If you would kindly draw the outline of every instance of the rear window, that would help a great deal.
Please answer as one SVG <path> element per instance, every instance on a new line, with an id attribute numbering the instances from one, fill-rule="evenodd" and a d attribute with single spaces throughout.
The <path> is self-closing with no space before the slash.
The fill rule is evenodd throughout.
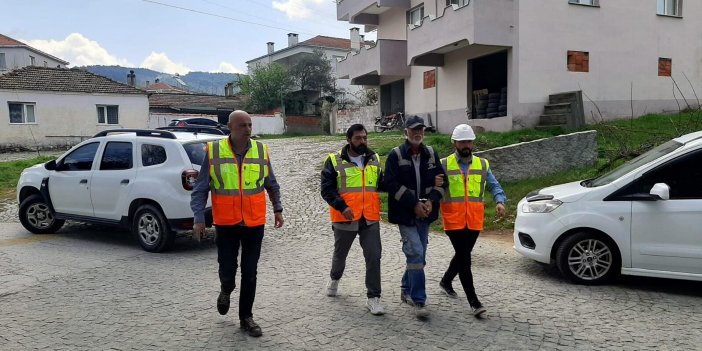
<path id="1" fill-rule="evenodd" d="M 183 146 L 191 162 L 191 163 L 195 164 L 200 165 L 206 156 L 206 142 L 204 141 L 202 142 L 197 142 L 193 143 L 183 144 Z"/>

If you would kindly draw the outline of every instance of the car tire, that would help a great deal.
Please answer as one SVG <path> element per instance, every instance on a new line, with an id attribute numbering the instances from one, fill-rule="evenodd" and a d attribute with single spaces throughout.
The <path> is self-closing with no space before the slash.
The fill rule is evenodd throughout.
<path id="1" fill-rule="evenodd" d="M 137 239 L 144 250 L 150 252 L 161 252 L 169 250 L 172 246 L 175 240 L 175 235 L 171 230 L 160 209 L 150 204 L 140 205 L 134 214 L 131 225 L 132 233 Z"/>
<path id="2" fill-rule="evenodd" d="M 607 237 L 588 232 L 580 232 L 572 235 L 565 239 L 559 246 L 556 253 L 556 263 L 561 274 L 575 283 L 587 285 L 595 285 L 605 283 L 609 281 L 620 273 L 621 261 L 619 250 L 612 240 Z"/>
<path id="3" fill-rule="evenodd" d="M 44 198 L 44 197 L 39 194 L 33 194 L 21 202 L 19 210 L 19 218 L 22 225 L 29 231 L 36 234 L 43 234 L 54 233 L 60 229 L 65 222 L 64 220 L 56 219 L 54 213 Z"/>

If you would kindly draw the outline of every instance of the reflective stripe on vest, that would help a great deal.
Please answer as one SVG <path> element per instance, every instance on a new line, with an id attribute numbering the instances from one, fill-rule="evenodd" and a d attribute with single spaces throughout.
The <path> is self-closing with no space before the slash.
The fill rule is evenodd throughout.
<path id="1" fill-rule="evenodd" d="M 341 158 L 341 152 L 328 154 L 337 175 L 337 189 L 339 194 L 349 207 L 352 209 L 354 217 L 353 221 L 357 221 L 362 217 L 368 220 L 375 221 L 380 221 L 380 199 L 378 191 L 378 184 L 381 167 L 376 154 L 371 155 L 363 170 L 354 163 L 345 160 Z M 349 220 L 339 211 L 330 206 L 330 214 L 332 222 L 349 222 Z"/>
<path id="2" fill-rule="evenodd" d="M 208 156 L 210 164 L 210 185 L 212 196 L 212 208 L 214 225 L 235 225 L 243 221 L 245 225 L 251 227 L 265 224 L 266 214 L 266 204 L 263 183 L 268 174 L 268 146 L 251 139 L 251 147 L 243 158 L 240 172 L 240 165 L 232 149 L 228 137 L 215 142 L 208 142 Z"/>
<path id="3" fill-rule="evenodd" d="M 441 206 L 444 230 L 459 230 L 467 227 L 472 230 L 482 230 L 484 218 L 484 205 L 483 201 L 486 184 L 486 178 L 489 167 L 489 162 L 485 159 L 474 156 L 468 170 L 468 177 L 464 176 L 457 159 L 455 153 L 441 160 L 442 166 L 447 175 L 448 181 L 448 190 L 444 195 L 442 199 Z"/>

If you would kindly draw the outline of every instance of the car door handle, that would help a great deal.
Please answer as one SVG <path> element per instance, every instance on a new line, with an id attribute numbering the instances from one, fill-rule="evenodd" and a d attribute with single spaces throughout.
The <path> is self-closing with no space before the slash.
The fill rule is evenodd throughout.
<path id="1" fill-rule="evenodd" d="M 79 183 L 82 184 L 87 184 L 88 180 L 86 179 L 81 179 Z"/>
<path id="2" fill-rule="evenodd" d="M 128 179 L 124 179 L 119 183 L 123 184 L 127 184 L 131 181 Z"/>

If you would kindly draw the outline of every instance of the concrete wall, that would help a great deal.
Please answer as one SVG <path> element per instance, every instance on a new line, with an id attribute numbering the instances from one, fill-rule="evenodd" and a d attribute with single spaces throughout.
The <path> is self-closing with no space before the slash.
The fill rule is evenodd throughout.
<path id="1" fill-rule="evenodd" d="M 593 165 L 597 159 L 596 131 L 585 131 L 506 146 L 475 153 L 477 155 L 487 159 L 494 175 L 500 182 L 506 182 L 539 177 L 578 167 L 584 167 Z"/>
<path id="2" fill-rule="evenodd" d="M 351 125 L 359 123 L 364 125 L 369 132 L 373 131 L 373 127 L 376 117 L 380 116 L 380 105 L 378 104 L 371 106 L 365 106 L 343 110 L 339 110 L 337 113 L 336 128 L 335 133 L 345 134 L 347 130 Z"/>
<path id="3" fill-rule="evenodd" d="M 253 114 L 251 115 L 253 127 L 252 134 L 258 135 L 265 134 L 285 134 L 285 126 L 284 121 L 282 117 L 278 112 L 274 115 L 259 115 Z"/>
<path id="4" fill-rule="evenodd" d="M 102 130 L 118 128 L 148 128 L 149 110 L 147 95 L 123 95 L 64 93 L 10 90 L 0 89 L 0 136 L 0 144 L 4 147 L 23 147 L 27 148 L 60 146 L 71 145 Z M 32 124 L 9 124 L 9 117 L 8 102 L 35 103 L 35 116 L 36 122 Z M 118 124 L 108 125 L 97 123 L 97 112 L 96 105 L 118 105 Z"/>
<path id="5" fill-rule="evenodd" d="M 377 28 L 377 39 L 406 40 L 407 36 L 406 14 L 405 10 L 398 8 L 393 8 L 379 15 L 379 23 L 383 24 Z"/>
<path id="6" fill-rule="evenodd" d="M 658 57 L 672 58 L 672 74 L 686 98 L 694 100 L 694 91 L 683 75 L 688 77 L 697 92 L 702 91 L 702 22 L 697 18 L 702 11 L 702 1 L 684 1 L 682 18 L 656 15 L 656 0 L 634 0 L 600 1 L 601 7 L 595 7 L 569 4 L 565 1 L 549 0 L 526 3 L 519 1 L 518 96 L 519 105 L 511 112 L 517 120 L 541 112 L 540 106 L 546 103 L 549 94 L 580 89 L 598 105 L 607 120 L 631 116 L 631 100 L 634 100 L 634 115 L 665 111 L 675 111 L 679 108 L 673 96 L 673 83 L 670 77 L 658 77 Z M 567 50 L 589 51 L 589 73 L 571 72 L 567 70 Z M 584 95 L 587 122 L 593 122 L 592 113 L 598 114 L 593 106 Z M 633 98 L 630 92 L 633 82 Z M 679 100 L 679 92 L 675 91 Z"/>

